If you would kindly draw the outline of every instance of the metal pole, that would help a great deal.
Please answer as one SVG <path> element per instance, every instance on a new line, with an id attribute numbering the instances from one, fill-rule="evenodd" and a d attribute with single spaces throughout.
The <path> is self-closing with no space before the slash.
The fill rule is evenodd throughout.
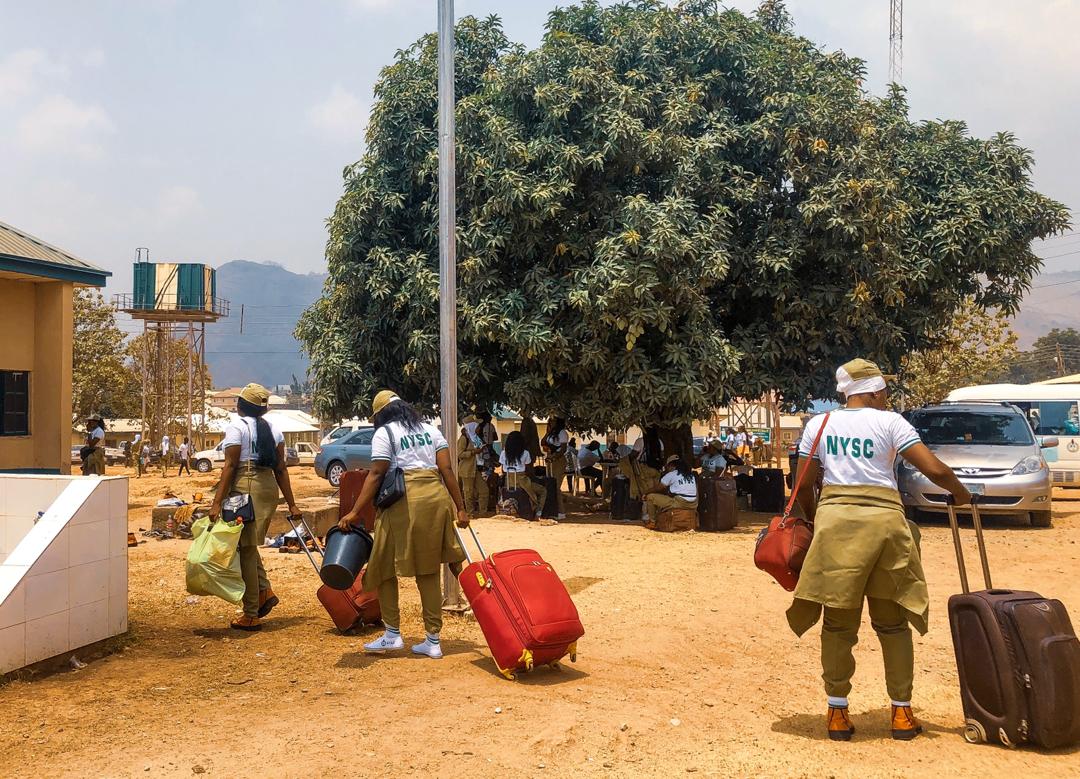
<path id="1" fill-rule="evenodd" d="M 458 405 L 457 392 L 456 281 L 456 197 L 455 135 L 454 22 L 454 0 L 438 0 L 439 206 L 440 316 L 440 413 L 443 435 L 456 449 Z M 443 578 L 443 608 L 458 611 L 464 607 L 456 577 L 444 565 Z M 456 456 L 450 459 L 456 473 Z"/>

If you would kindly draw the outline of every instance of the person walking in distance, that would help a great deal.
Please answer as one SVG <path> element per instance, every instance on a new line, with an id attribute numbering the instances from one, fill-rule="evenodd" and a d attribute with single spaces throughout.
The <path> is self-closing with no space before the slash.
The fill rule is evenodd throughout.
<path id="1" fill-rule="evenodd" d="M 148 472 L 151 462 L 151 457 L 152 451 L 149 441 L 144 440 L 139 453 L 139 470 L 138 477 L 141 477 L 144 473 Z"/>
<path id="2" fill-rule="evenodd" d="M 166 432 L 162 437 L 160 445 L 162 476 L 167 476 L 168 470 L 171 465 L 171 439 Z"/>
<path id="3" fill-rule="evenodd" d="M 888 410 L 887 384 L 879 368 L 867 360 L 855 359 L 836 370 L 837 391 L 847 397 L 846 407 L 814 418 L 807 424 L 799 446 L 800 470 L 806 469 L 796 498 L 815 530 L 787 616 L 790 627 L 799 637 L 823 617 L 821 640 L 822 677 L 828 701 L 826 728 L 829 739 L 847 741 L 856 732 L 847 709 L 855 663 L 852 650 L 857 642 L 864 599 L 882 650 L 887 689 L 892 705 L 892 738 L 909 741 L 923 731 L 912 711 L 914 656 L 911 626 L 925 634 L 928 626 L 928 593 L 922 565 L 917 527 L 906 520 L 896 483 L 894 464 L 898 454 L 962 504 L 970 502 L 970 495 L 951 469 L 942 463 L 921 441 L 915 429 L 901 416 Z M 819 497 L 814 489 L 820 475 L 823 487 Z M 820 432 L 820 442 L 811 460 L 810 453 Z"/>
<path id="4" fill-rule="evenodd" d="M 377 591 L 385 629 L 383 635 L 363 647 L 369 653 L 380 654 L 405 648 L 401 634 L 398 577 L 413 577 L 419 590 L 426 640 L 411 647 L 413 653 L 439 660 L 443 655 L 440 639 L 442 623 L 441 565 L 445 563 L 458 570 L 466 556 L 453 530 L 455 519 L 459 527 L 468 527 L 469 521 L 453 469 L 449 446 L 437 428 L 422 421 L 415 409 L 388 389 L 377 393 L 372 404 L 372 418 L 376 428 L 372 443 L 372 468 L 352 509 L 338 524 L 344 529 L 358 523 L 361 510 L 373 502 L 386 475 L 402 469 L 405 494 L 386 507 L 377 509 L 373 548 L 362 581 L 365 591 Z"/>
<path id="5" fill-rule="evenodd" d="M 190 468 L 191 446 L 189 440 L 186 436 L 178 449 L 178 456 L 179 464 L 178 477 L 183 474 L 185 469 L 190 477 L 191 473 Z"/>
<path id="6" fill-rule="evenodd" d="M 301 514 L 296 505 L 287 468 L 284 436 L 264 417 L 268 410 L 269 390 L 257 384 L 249 384 L 242 390 L 237 402 L 237 416 L 226 426 L 223 447 L 225 459 L 221 477 L 210 511 L 211 518 L 220 517 L 224 499 L 231 494 L 249 494 L 252 501 L 255 517 L 244 525 L 239 542 L 240 565 L 245 587 L 243 599 L 243 615 L 231 623 L 231 627 L 245 631 L 261 630 L 261 622 L 279 602 L 270 585 L 258 548 L 265 539 L 270 520 L 277 509 L 279 494 L 284 497 L 289 513 L 295 517 Z"/>

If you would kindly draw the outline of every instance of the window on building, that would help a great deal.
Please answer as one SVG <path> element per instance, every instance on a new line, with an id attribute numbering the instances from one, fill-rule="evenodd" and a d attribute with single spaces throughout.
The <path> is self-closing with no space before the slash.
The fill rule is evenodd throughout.
<path id="1" fill-rule="evenodd" d="M 21 371 L 0 371 L 0 436 L 29 436 L 29 372 Z"/>

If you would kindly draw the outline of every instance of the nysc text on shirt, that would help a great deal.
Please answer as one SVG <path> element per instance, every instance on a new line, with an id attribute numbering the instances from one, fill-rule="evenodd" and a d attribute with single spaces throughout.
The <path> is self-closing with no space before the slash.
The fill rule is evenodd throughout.
<path id="1" fill-rule="evenodd" d="M 405 470 L 432 470 L 437 468 L 436 453 L 449 447 L 440 430 L 429 424 L 423 423 L 416 429 L 408 429 L 396 421 L 382 426 L 375 432 L 372 442 L 372 459 L 390 461 L 390 468 L 399 467 Z"/>
<path id="2" fill-rule="evenodd" d="M 827 486 L 880 486 L 896 489 L 894 465 L 897 455 L 921 441 L 917 433 L 910 423 L 897 413 L 869 408 L 842 409 L 830 413 L 822 438 L 815 455 L 824 470 L 823 484 Z M 808 457 L 814 440 L 825 419 L 823 414 L 812 419 L 807 425 L 800 443 L 799 454 Z"/>

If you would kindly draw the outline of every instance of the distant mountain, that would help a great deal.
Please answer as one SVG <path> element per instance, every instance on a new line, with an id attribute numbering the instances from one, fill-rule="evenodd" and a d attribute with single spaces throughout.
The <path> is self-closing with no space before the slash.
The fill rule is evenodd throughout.
<path id="1" fill-rule="evenodd" d="M 230 302 L 230 316 L 206 327 L 206 359 L 215 387 L 240 386 L 255 381 L 269 387 L 290 382 L 293 374 L 302 380 L 309 365 L 292 334 L 300 314 L 320 296 L 326 274 L 296 274 L 276 264 L 233 260 L 217 268 L 217 296 Z"/>
<path id="2" fill-rule="evenodd" d="M 1019 338 L 1019 348 L 1028 349 L 1038 337 L 1045 334 L 1055 327 L 1063 329 L 1071 327 L 1080 330 L 1080 270 L 1039 275 L 1035 281 L 1032 289 L 1024 299 L 1020 312 L 1013 321 L 1013 328 Z"/>

